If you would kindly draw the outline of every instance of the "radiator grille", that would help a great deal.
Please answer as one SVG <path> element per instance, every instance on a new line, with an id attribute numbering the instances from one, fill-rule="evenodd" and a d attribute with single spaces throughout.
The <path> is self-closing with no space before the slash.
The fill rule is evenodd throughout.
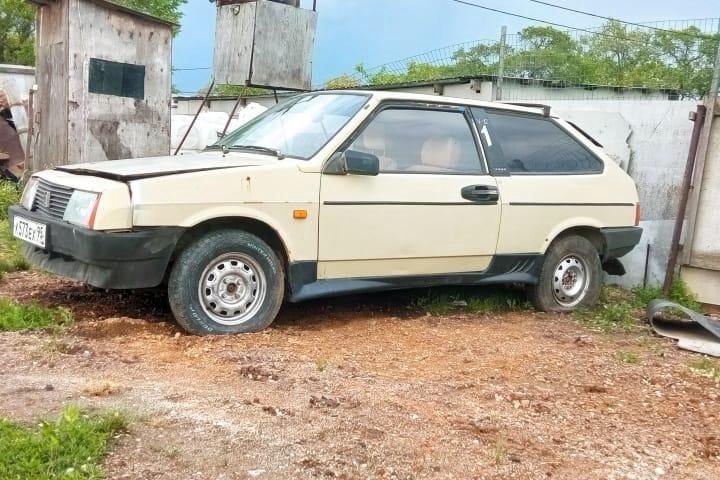
<path id="1" fill-rule="evenodd" d="M 71 188 L 58 185 L 49 182 L 43 179 L 39 179 L 37 190 L 34 200 L 32 210 L 55 219 L 62 220 L 71 196 L 74 190 Z"/>

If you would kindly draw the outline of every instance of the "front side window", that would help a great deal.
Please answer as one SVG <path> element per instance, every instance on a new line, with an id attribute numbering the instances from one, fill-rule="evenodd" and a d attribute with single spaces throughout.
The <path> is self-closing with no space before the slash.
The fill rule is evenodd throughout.
<path id="1" fill-rule="evenodd" d="M 509 174 L 571 174 L 600 173 L 603 169 L 602 162 L 558 125 L 550 119 L 498 112 L 478 110 L 473 113 L 480 123 L 479 127 L 485 150 L 494 150 L 494 154 L 488 153 L 489 160 L 495 164 L 493 169 L 498 171 L 497 162 L 503 162 L 503 166 Z"/>
<path id="2" fill-rule="evenodd" d="M 312 157 L 330 141 L 364 105 L 370 97 L 363 95 L 339 94 L 316 94 L 297 96 L 268 110 L 249 123 L 229 134 L 211 148 L 226 147 L 231 150 L 260 152 L 274 152 L 278 155 L 306 160 Z"/>
<path id="3" fill-rule="evenodd" d="M 463 112 L 425 109 L 401 108 L 390 107 L 383 110 L 376 115 L 348 149 L 376 155 L 380 160 L 380 173 L 429 173 L 452 174 L 473 174 L 482 173 L 478 151 L 468 122 Z"/>

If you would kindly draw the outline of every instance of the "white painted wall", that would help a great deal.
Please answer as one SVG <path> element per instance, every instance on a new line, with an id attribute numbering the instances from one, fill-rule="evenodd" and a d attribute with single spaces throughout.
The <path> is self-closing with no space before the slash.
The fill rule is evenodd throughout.
<path id="1" fill-rule="evenodd" d="M 7 84 L 11 83 L 16 86 L 19 90 L 23 92 L 22 96 L 28 96 L 30 88 L 31 88 L 35 81 L 35 69 L 30 67 L 0 64 L 0 88 Z"/>

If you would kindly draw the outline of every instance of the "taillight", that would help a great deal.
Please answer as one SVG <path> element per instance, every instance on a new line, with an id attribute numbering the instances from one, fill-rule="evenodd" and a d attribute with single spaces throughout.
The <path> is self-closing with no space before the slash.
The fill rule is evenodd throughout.
<path id="1" fill-rule="evenodd" d="M 639 203 L 636 204 L 635 221 L 635 226 L 637 226 L 640 224 L 641 208 Z"/>

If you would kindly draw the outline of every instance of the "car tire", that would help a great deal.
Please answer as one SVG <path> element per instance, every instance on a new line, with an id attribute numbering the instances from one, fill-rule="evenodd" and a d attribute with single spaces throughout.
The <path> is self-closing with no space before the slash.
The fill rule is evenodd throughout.
<path id="1" fill-rule="evenodd" d="M 199 335 L 217 335 L 256 332 L 268 327 L 274 320 L 282 304 L 284 293 L 285 277 L 282 263 L 273 249 L 259 237 L 243 231 L 233 230 L 219 230 L 208 233 L 187 246 L 176 258 L 168 279 L 168 295 L 171 309 L 179 325 L 189 333 Z"/>
<path id="2" fill-rule="evenodd" d="M 527 290 L 529 299 L 538 310 L 549 312 L 568 312 L 580 307 L 585 307 L 593 305 L 599 297 L 602 280 L 602 269 L 598 252 L 591 242 L 585 238 L 577 235 L 568 235 L 555 240 L 547 250 L 538 278 L 538 284 L 529 286 Z"/>

